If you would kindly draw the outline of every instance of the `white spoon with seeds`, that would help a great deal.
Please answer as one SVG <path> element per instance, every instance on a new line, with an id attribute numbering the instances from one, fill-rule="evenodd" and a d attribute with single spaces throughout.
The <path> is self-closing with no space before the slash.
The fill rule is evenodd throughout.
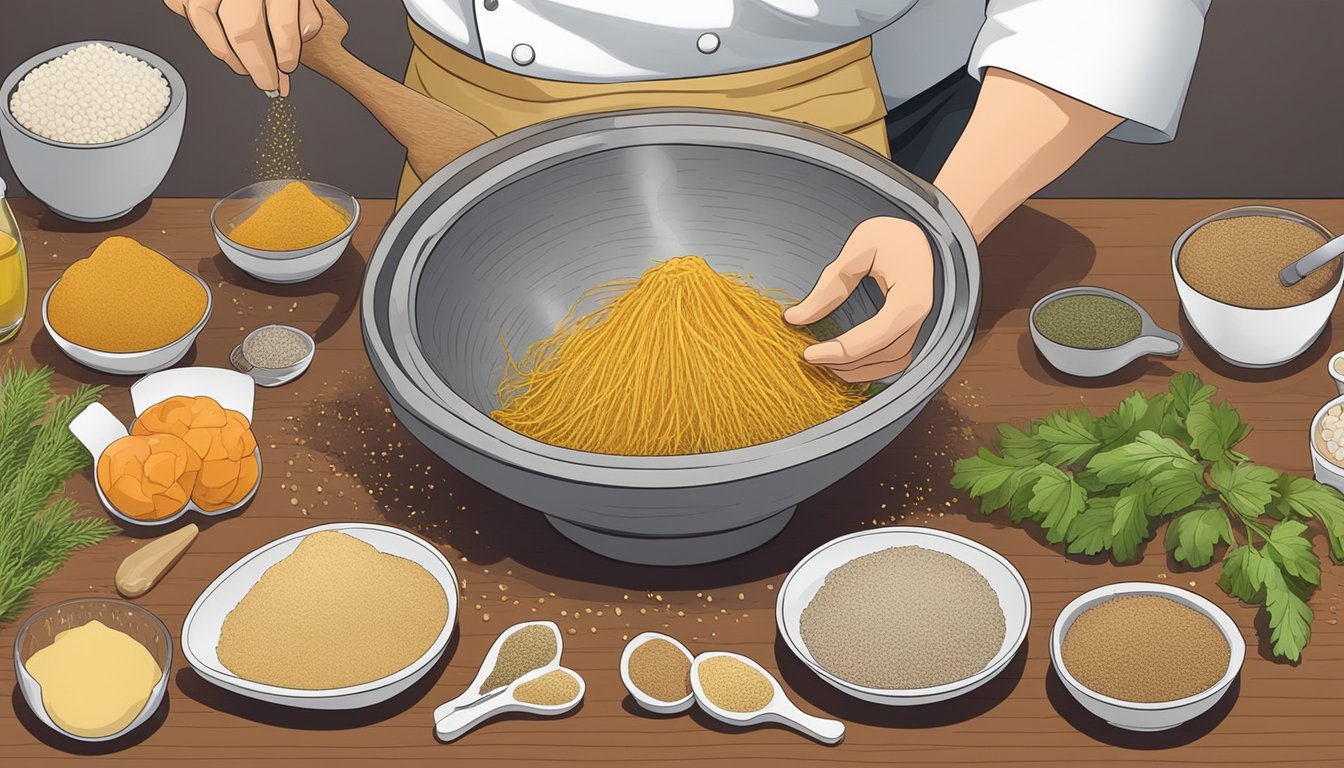
<path id="1" fill-rule="evenodd" d="M 834 745 L 844 738 L 845 724 L 839 721 L 821 718 L 802 712 L 787 696 L 775 678 L 756 662 L 744 656 L 726 652 L 705 652 L 696 657 L 691 669 L 691 684 L 696 701 L 703 710 L 721 722 L 740 727 L 748 727 L 769 723 L 778 723 L 794 729 L 824 744 Z M 712 681 L 715 676 L 745 672 L 737 664 L 744 665 L 759 675 L 761 679 L 750 684 L 759 694 L 767 684 L 770 698 L 758 708 L 747 711 L 738 711 L 725 701 L 715 701 L 714 694 L 723 696 L 722 686 Z"/>

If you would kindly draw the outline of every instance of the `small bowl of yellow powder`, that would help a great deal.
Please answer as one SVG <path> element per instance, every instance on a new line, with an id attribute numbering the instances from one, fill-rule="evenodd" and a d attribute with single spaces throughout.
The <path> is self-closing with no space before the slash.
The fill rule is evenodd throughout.
<path id="1" fill-rule="evenodd" d="M 346 250 L 359 219 L 359 205 L 354 197 L 336 187 L 311 181 L 271 180 L 249 185 L 220 200 L 212 210 L 211 223 L 219 247 L 229 261 L 257 279 L 274 283 L 295 283 L 312 279 L 329 269 Z"/>
<path id="2" fill-rule="evenodd" d="M 144 608 L 124 600 L 104 598 L 76 598 L 41 608 L 20 629 L 15 639 L 14 664 L 19 687 L 28 706 L 40 721 L 62 734 L 81 741 L 97 742 L 115 739 L 134 730 L 150 718 L 162 702 L 172 664 L 173 646 L 171 635 L 162 621 Z"/>
<path id="3" fill-rule="evenodd" d="M 139 375 L 169 368 L 184 357 L 211 315 L 211 293 L 202 278 L 180 267 L 161 254 L 128 237 L 114 236 L 103 241 L 89 257 L 73 262 L 47 292 L 41 308 L 46 331 L 63 353 L 82 365 L 110 374 Z"/>

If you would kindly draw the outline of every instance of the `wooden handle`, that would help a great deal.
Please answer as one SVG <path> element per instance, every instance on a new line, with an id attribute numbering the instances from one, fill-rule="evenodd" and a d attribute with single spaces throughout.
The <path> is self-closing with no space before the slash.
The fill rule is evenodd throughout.
<path id="1" fill-rule="evenodd" d="M 178 530 L 147 543 L 124 559 L 115 576 L 116 589 L 125 597 L 134 598 L 146 594 L 172 568 L 194 541 L 199 531 L 195 524 L 190 524 Z"/>
<path id="2" fill-rule="evenodd" d="M 301 62 L 348 92 L 366 108 L 407 151 L 407 160 L 412 170 L 422 181 L 468 150 L 494 137 L 493 133 L 471 118 L 384 75 L 360 60 L 343 47 L 343 41 L 349 30 L 348 23 L 327 0 L 315 0 L 323 21 L 321 29 L 313 38 L 302 43 Z"/>

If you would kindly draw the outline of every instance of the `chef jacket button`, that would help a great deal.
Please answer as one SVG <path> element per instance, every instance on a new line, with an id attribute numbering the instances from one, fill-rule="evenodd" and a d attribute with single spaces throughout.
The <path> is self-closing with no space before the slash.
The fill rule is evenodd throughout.
<path id="1" fill-rule="evenodd" d="M 486 11 L 493 11 L 498 9 L 499 5 L 499 0 L 483 0 L 483 6 Z"/>
<path id="2" fill-rule="evenodd" d="M 512 50 L 511 56 L 514 63 L 520 66 L 526 66 L 531 64 L 535 59 L 535 53 L 533 48 L 527 44 L 517 44 Z"/>
<path id="3" fill-rule="evenodd" d="M 697 40 L 697 47 L 700 52 L 706 54 L 711 54 L 717 51 L 721 41 L 716 33 L 703 33 Z"/>

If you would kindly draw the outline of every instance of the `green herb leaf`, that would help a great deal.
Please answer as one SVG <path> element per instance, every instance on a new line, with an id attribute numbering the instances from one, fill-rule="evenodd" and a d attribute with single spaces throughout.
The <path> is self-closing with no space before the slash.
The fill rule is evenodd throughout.
<path id="1" fill-rule="evenodd" d="M 1225 592 L 1246 602 L 1259 602 L 1266 582 L 1272 573 L 1278 574 L 1278 566 L 1253 546 L 1248 544 L 1231 547 L 1224 556 L 1222 572 L 1218 584 Z"/>
<path id="2" fill-rule="evenodd" d="M 1088 469 L 1094 471 L 1100 480 L 1112 484 L 1133 482 L 1164 469 L 1198 466 L 1196 460 L 1179 444 L 1152 431 L 1140 432 L 1133 442 L 1097 454 L 1088 463 Z"/>
<path id="3" fill-rule="evenodd" d="M 1220 543 L 1230 545 L 1234 543 L 1233 532 L 1226 513 L 1219 504 L 1206 503 L 1197 506 L 1172 519 L 1167 529 L 1165 544 L 1176 560 L 1195 568 L 1205 567 L 1212 561 L 1216 548 Z"/>
<path id="4" fill-rule="evenodd" d="M 1186 427 L 1191 437 L 1191 447 L 1206 460 L 1216 462 L 1228 457 L 1232 450 L 1252 430 L 1249 426 L 1242 423 L 1236 410 L 1225 402 L 1214 405 L 1207 400 L 1193 405 L 1186 419 Z M 1230 458 L 1243 458 L 1239 453 Z"/>
<path id="5" fill-rule="evenodd" d="M 1139 545 L 1151 535 L 1150 522 L 1146 513 L 1145 504 L 1148 488 L 1146 482 L 1140 481 L 1123 489 L 1115 502 L 1111 530 L 1112 543 L 1111 548 L 1117 562 L 1126 562 L 1137 558 Z"/>
<path id="6" fill-rule="evenodd" d="M 1067 534 L 1067 551 L 1072 554 L 1080 554 L 1095 555 L 1100 552 L 1111 548 L 1113 540 L 1111 530 L 1114 519 L 1114 511 L 1117 499 L 1113 497 L 1102 497 L 1094 496 L 1087 499 L 1084 511 L 1076 517 L 1070 525 Z"/>
<path id="7" fill-rule="evenodd" d="M 1148 477 L 1146 481 L 1148 486 L 1147 513 L 1150 517 L 1162 517 L 1178 513 L 1189 508 L 1212 491 L 1203 481 L 1202 466 L 1195 464 L 1181 465 L 1157 471 Z"/>
<path id="8" fill-rule="evenodd" d="M 1001 457 L 982 447 L 975 456 L 959 460 L 955 463 L 952 484 L 957 489 L 967 491 L 972 498 L 980 498 L 982 511 L 987 514 L 1006 505 L 1016 491 L 1025 469 L 1034 468 L 1038 463 L 1030 459 Z"/>
<path id="9" fill-rule="evenodd" d="M 1191 411 L 1194 406 L 1211 400 L 1217 391 L 1215 386 L 1203 383 L 1200 377 L 1195 372 L 1182 372 L 1173 376 L 1169 383 L 1169 389 L 1173 410 L 1183 420 Z"/>
<path id="10" fill-rule="evenodd" d="M 1271 571 L 1265 583 L 1265 608 L 1268 613 L 1273 653 L 1294 662 L 1299 661 L 1303 650 L 1309 641 L 1311 634 L 1311 625 L 1314 615 L 1306 600 L 1305 591 L 1276 569 Z"/>
<path id="11" fill-rule="evenodd" d="M 1086 499 L 1086 492 L 1074 482 L 1072 476 L 1054 467 L 1042 464 L 1035 473 L 1038 478 L 1032 488 L 1033 494 L 1028 504 L 1029 510 L 1035 513 L 1047 535 L 1047 542 L 1058 543 L 1065 540 L 1068 529 L 1077 515 L 1083 511 Z"/>
<path id="12" fill-rule="evenodd" d="M 1100 449 L 1101 441 L 1095 433 L 1091 414 L 1085 410 L 1069 412 L 1059 412 L 1051 414 L 1036 430 L 1036 437 L 1049 445 L 1044 461 L 1054 465 L 1070 464 L 1080 461 Z"/>
<path id="13" fill-rule="evenodd" d="M 1264 514 L 1266 507 L 1276 494 L 1274 486 L 1279 476 L 1274 470 L 1249 463 L 1234 463 L 1221 461 L 1213 465 L 1209 473 L 1211 481 L 1225 502 L 1242 517 L 1255 518 Z"/>
<path id="14" fill-rule="evenodd" d="M 1319 561 L 1313 550 L 1309 536 L 1310 529 L 1304 524 L 1296 520 L 1287 520 L 1279 523 L 1273 527 L 1264 547 L 1264 553 L 1286 573 L 1309 584 L 1320 585 L 1321 570 Z"/>
<path id="15" fill-rule="evenodd" d="M 1323 485 L 1311 478 L 1286 475 L 1281 475 L 1276 485 L 1277 499 L 1274 503 L 1275 510 L 1282 516 L 1294 516 L 1305 519 L 1315 518 L 1319 520 L 1327 533 L 1333 558 L 1337 561 L 1344 560 L 1344 498 L 1336 489 Z"/>
<path id="16" fill-rule="evenodd" d="M 1132 442 L 1141 432 L 1159 430 L 1166 415 L 1168 399 L 1163 395 L 1156 395 L 1150 398 L 1137 391 L 1125 399 L 1112 411 L 1098 421 L 1097 433 L 1107 449 Z"/>
<path id="17" fill-rule="evenodd" d="M 998 427 L 998 432 L 1000 436 L 1000 449 L 1005 457 L 1024 459 L 1038 460 L 1045 456 L 1050 446 L 1042 440 L 1035 436 L 1036 424 L 1030 425 L 1029 430 L 1025 432 L 1010 424 L 1003 424 Z"/>

